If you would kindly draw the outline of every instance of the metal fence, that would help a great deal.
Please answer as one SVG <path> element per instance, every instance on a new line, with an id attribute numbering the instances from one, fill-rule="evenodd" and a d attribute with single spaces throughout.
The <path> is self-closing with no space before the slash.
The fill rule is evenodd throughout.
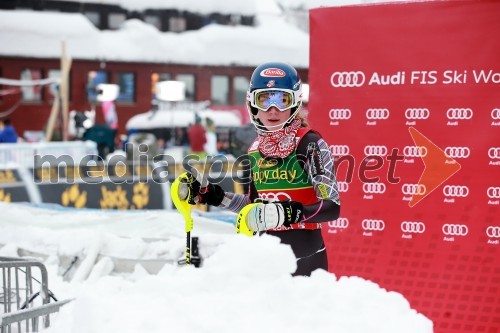
<path id="1" fill-rule="evenodd" d="M 16 258 L 0 257 L 1 282 L 0 289 L 0 333 L 39 332 L 41 317 L 43 327 L 46 328 L 50 326 L 50 314 L 58 311 L 61 306 L 69 302 L 71 300 L 58 301 L 48 288 L 47 270 L 43 264 L 37 260 Z"/>

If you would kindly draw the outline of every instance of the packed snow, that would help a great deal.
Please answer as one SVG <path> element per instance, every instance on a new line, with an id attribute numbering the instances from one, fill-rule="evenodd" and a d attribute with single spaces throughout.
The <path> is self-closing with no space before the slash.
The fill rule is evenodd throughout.
<path id="1" fill-rule="evenodd" d="M 311 277 L 291 277 L 296 267 L 296 260 L 290 247 L 279 243 L 278 239 L 270 236 L 250 237 L 234 234 L 234 214 L 221 212 L 203 213 L 194 212 L 193 237 L 199 237 L 200 253 L 203 260 L 200 268 L 178 265 L 176 260 L 184 258 L 185 236 L 184 221 L 176 211 L 110 211 L 64 208 L 57 206 L 36 206 L 20 203 L 0 203 L 1 219 L 0 226 L 0 256 L 15 257 L 23 253 L 40 258 L 48 268 L 50 289 L 59 300 L 74 299 L 54 315 L 47 332 L 53 333 L 132 332 L 281 332 L 342 332 L 425 333 L 433 331 L 433 324 L 429 319 L 413 310 L 403 295 L 383 289 L 376 284 L 358 277 L 337 277 L 332 273 L 316 270 Z M 67 258 L 80 257 L 78 264 L 67 273 L 70 262 Z M 136 265 L 129 268 L 122 263 L 125 258 Z M 156 268 L 149 264 L 153 262 L 157 264 Z"/>

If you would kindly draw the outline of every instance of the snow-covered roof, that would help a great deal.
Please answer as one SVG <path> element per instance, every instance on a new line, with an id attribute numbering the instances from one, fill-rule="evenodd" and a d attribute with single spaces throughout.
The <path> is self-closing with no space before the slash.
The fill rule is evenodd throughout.
<path id="1" fill-rule="evenodd" d="M 229 1 L 213 0 L 128 0 L 59 0 L 66 1 L 82 3 L 92 3 L 110 5 L 117 5 L 125 9 L 132 10 L 142 11 L 146 9 L 176 9 L 180 11 L 186 11 L 203 14 L 219 13 L 224 14 L 249 15 L 253 15 L 264 12 L 276 14 L 282 12 L 274 1 L 264 0 L 233 0 Z M 51 0 L 54 1 L 60 1 L 58 0 Z"/>
<path id="2" fill-rule="evenodd" d="M 167 63 L 227 66 L 231 65 L 255 66 L 263 62 L 276 60 L 285 61 L 295 66 L 304 68 L 308 67 L 309 47 L 309 34 L 286 22 L 283 17 L 272 14 L 260 14 L 256 17 L 257 27 L 243 26 L 227 26 L 212 24 L 195 31 L 188 31 L 180 33 L 162 32 L 150 25 L 136 19 L 126 21 L 119 30 L 109 31 L 99 31 L 83 14 L 75 13 L 45 12 L 22 10 L 0 10 L 0 56 L 48 58 L 59 58 L 61 51 L 61 41 L 65 40 L 69 56 L 76 59 L 111 61 Z"/>
<path id="3" fill-rule="evenodd" d="M 0 56 L 47 58 L 59 58 L 61 53 L 61 41 L 65 40 L 69 56 L 74 59 L 105 61 L 143 62 L 227 66 L 236 65 L 253 67 L 268 61 L 284 61 L 300 68 L 307 68 L 309 61 L 309 34 L 295 26 L 283 13 L 282 8 L 297 8 L 305 10 L 321 6 L 333 6 L 387 2 L 386 0 L 234 0 L 228 1 L 208 0 L 65 0 L 66 1 L 119 5 L 129 10 L 142 10 L 150 8 L 168 8 L 208 14 L 216 12 L 229 14 L 251 15 L 255 16 L 256 26 L 226 26 L 213 24 L 196 31 L 188 31 L 180 33 L 162 32 L 154 27 L 139 20 L 127 20 L 119 30 L 109 31 L 99 31 L 83 14 L 42 11 L 16 10 L 0 10 Z M 394 2 L 408 0 L 388 0 Z"/>
<path id="4" fill-rule="evenodd" d="M 155 112 L 151 111 L 133 116 L 126 124 L 126 129 L 145 129 L 164 128 L 187 127 L 195 122 L 195 112 L 186 110 L 159 110 Z M 202 119 L 211 118 L 217 127 L 234 127 L 241 126 L 242 121 L 235 110 L 235 112 L 227 111 L 215 111 L 208 109 L 196 112 Z"/>

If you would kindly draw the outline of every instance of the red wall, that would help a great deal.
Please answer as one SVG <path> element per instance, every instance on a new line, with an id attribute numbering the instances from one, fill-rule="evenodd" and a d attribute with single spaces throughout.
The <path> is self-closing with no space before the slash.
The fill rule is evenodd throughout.
<path id="1" fill-rule="evenodd" d="M 336 155 L 350 156 L 355 167 L 353 180 L 348 179 L 346 156 L 337 171 L 340 182 L 342 206 L 340 219 L 332 222 L 324 229 L 331 271 L 338 275 L 356 275 L 375 281 L 384 288 L 400 292 L 410 301 L 410 305 L 434 321 L 436 332 L 500 332 L 500 209 L 500 37 L 500 1 L 447 1 L 386 4 L 315 9 L 310 12 L 311 51 L 309 76 L 311 91 L 309 107 L 312 126 L 322 133 Z M 408 204 L 424 169 L 422 159 L 414 152 L 415 144 L 409 132 L 410 126 L 416 129 L 449 154 L 462 166 L 460 170 L 411 209 Z M 381 177 L 376 184 L 361 179 L 358 172 L 364 157 L 378 153 L 384 162 L 382 168 L 365 173 L 370 177 Z M 389 165 L 387 157 L 395 147 L 403 159 L 396 164 L 395 175 L 400 180 L 391 182 L 388 177 Z M 478 78 L 481 72 L 489 74 L 488 79 Z"/>
<path id="2" fill-rule="evenodd" d="M 212 74 L 235 76 L 243 75 L 250 78 L 254 68 L 248 67 L 197 66 L 169 64 L 134 63 L 85 61 L 73 59 L 70 76 L 70 99 L 69 110 L 89 110 L 91 106 L 87 99 L 86 92 L 87 76 L 89 71 L 98 70 L 109 71 L 111 83 L 116 83 L 116 72 L 132 72 L 136 74 L 136 101 L 132 103 L 117 103 L 116 107 L 118 112 L 120 132 L 125 134 L 125 124 L 133 115 L 151 110 L 151 73 L 170 73 L 173 77 L 177 74 L 194 74 L 196 79 L 195 97 L 197 101 L 210 100 L 211 90 L 210 86 Z M 44 98 L 41 102 L 22 102 L 13 114 L 9 115 L 21 135 L 26 130 L 43 130 L 47 122 L 51 109 L 52 103 Z M 0 57 L 0 77 L 19 80 L 22 68 L 41 69 L 45 78 L 47 70 L 60 68 L 59 60 L 49 60 L 30 58 L 16 58 Z M 20 94 L 0 96 L 0 111 L 8 110 L 19 101 Z M 99 104 L 96 109 L 97 121 L 104 122 Z M 230 100 L 235 100 L 230 89 Z M 307 78 L 307 72 L 302 70 L 303 76 Z M 243 105 L 235 105 L 237 109 L 242 109 Z M 3 89 L 10 88 L 3 85 Z"/>

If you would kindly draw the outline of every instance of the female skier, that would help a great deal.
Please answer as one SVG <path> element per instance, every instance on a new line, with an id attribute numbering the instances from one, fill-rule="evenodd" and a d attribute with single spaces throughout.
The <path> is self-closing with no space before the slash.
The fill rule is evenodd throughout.
<path id="1" fill-rule="evenodd" d="M 247 108 L 258 135 L 249 148 L 251 174 L 248 195 L 225 192 L 219 185 L 207 183 L 201 187 L 199 175 L 188 174 L 189 197 L 189 204 L 203 203 L 239 212 L 246 204 L 258 202 L 247 215 L 247 225 L 250 230 L 279 237 L 282 243 L 290 245 L 297 259 L 297 269 L 294 275 L 309 275 L 317 268 L 328 270 L 327 254 L 321 232 L 321 222 L 336 220 L 339 216 L 340 203 L 333 161 L 328 145 L 317 132 L 309 128 L 306 119 L 301 112 L 302 102 L 302 86 L 297 71 L 286 63 L 273 62 L 260 65 L 254 70 L 247 94 Z"/>

